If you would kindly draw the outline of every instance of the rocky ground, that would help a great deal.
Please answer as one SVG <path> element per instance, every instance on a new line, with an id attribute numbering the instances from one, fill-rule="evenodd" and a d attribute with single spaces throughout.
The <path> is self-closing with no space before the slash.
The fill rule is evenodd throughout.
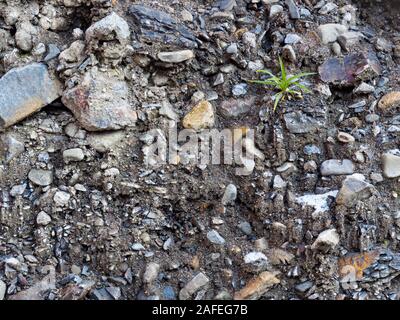
<path id="1" fill-rule="evenodd" d="M 104 300 L 133 299 L 160 300 L 189 299 L 400 299 L 400 251 L 400 160 L 399 75 L 400 47 L 398 1 L 302 0 L 141 0 L 0 0 L 0 299 L 97 299 Z M 256 144 L 244 146 L 257 155 L 255 162 L 244 163 L 249 175 L 240 175 L 234 165 L 195 165 L 182 156 L 164 165 L 145 165 L 154 138 L 149 132 L 154 128 L 165 140 L 169 127 L 201 129 L 250 128 L 256 130 Z M 313 91 L 300 99 L 285 100 L 273 113 L 273 89 L 247 83 L 258 76 L 255 71 L 266 68 L 278 73 L 277 57 L 282 56 L 289 73 L 316 72 L 304 82 Z"/>

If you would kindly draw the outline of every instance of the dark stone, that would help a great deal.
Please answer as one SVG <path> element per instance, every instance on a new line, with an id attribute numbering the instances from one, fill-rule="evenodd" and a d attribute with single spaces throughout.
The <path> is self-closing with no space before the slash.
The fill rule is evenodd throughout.
<path id="1" fill-rule="evenodd" d="M 344 59 L 335 58 L 331 58 L 325 61 L 318 69 L 321 80 L 325 82 L 343 85 L 348 85 L 360 80 L 368 80 L 382 73 L 381 66 L 376 56 L 372 53 L 367 54 L 365 53 L 354 53 L 344 57 Z"/>
<path id="2" fill-rule="evenodd" d="M 139 29 L 139 33 L 142 38 L 142 42 L 158 42 L 166 44 L 173 44 L 190 48 L 197 48 L 196 38 L 190 30 L 181 23 L 178 23 L 175 19 L 165 12 L 141 5 L 131 5 L 128 10 L 129 14 L 133 17 L 135 23 Z"/>

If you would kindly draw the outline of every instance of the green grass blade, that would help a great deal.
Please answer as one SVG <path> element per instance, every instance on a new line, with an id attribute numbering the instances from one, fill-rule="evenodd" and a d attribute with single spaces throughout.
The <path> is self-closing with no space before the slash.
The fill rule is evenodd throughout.
<path id="1" fill-rule="evenodd" d="M 287 76 L 286 73 L 285 67 L 282 59 L 281 58 L 280 56 L 279 58 L 279 62 L 281 70 L 281 79 L 285 81 L 286 81 Z"/>
<path id="2" fill-rule="evenodd" d="M 314 75 L 317 73 L 301 73 L 297 74 L 289 78 L 288 81 L 290 83 L 292 83 L 297 80 L 303 77 L 312 76 L 310 75 Z"/>
<path id="3" fill-rule="evenodd" d="M 275 75 L 271 72 L 267 70 L 256 70 L 257 73 L 261 73 L 270 75 L 271 77 L 275 77 Z"/>
<path id="4" fill-rule="evenodd" d="M 304 85 L 299 83 L 295 83 L 294 86 L 299 88 L 306 93 L 311 93 L 312 91 Z"/>
<path id="5" fill-rule="evenodd" d="M 276 83 L 268 79 L 266 80 L 246 80 L 250 83 L 252 83 L 266 85 L 276 86 Z"/>
<path id="6" fill-rule="evenodd" d="M 281 92 L 277 94 L 276 93 L 274 100 L 275 100 L 274 105 L 273 111 L 275 112 L 280 100 L 282 99 L 283 95 L 283 93 Z"/>

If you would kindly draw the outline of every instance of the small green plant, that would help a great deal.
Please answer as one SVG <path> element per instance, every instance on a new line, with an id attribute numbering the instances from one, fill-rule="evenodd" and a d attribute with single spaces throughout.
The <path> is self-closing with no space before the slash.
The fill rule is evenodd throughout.
<path id="1" fill-rule="evenodd" d="M 303 77 L 314 75 L 316 73 L 299 73 L 295 75 L 288 77 L 286 71 L 284 64 L 280 56 L 279 58 L 279 63 L 281 71 L 281 76 L 279 77 L 276 76 L 271 72 L 267 70 L 257 70 L 256 73 L 269 74 L 270 78 L 263 80 L 250 80 L 249 82 L 253 83 L 266 85 L 274 87 L 274 89 L 279 91 L 274 97 L 274 111 L 275 111 L 280 101 L 293 96 L 302 97 L 302 92 L 307 93 L 311 93 L 311 90 L 304 85 L 299 82 L 299 79 Z"/>

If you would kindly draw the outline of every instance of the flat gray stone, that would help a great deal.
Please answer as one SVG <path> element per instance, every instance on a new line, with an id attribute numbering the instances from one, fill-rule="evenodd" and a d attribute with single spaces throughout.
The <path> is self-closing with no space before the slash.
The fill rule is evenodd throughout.
<path id="1" fill-rule="evenodd" d="M 352 174 L 354 171 L 354 165 L 351 160 L 345 159 L 343 160 L 331 159 L 323 162 L 320 169 L 321 173 L 323 176 L 336 175 L 343 175 Z"/>
<path id="2" fill-rule="evenodd" d="M 298 8 L 293 0 L 285 0 L 285 4 L 287 5 L 289 11 L 289 15 L 291 19 L 299 19 L 300 17 L 300 13 Z"/>
<path id="3" fill-rule="evenodd" d="M 38 63 L 34 63 L 20 68 L 14 68 L 4 75 L 0 80 L 0 128 L 8 127 L 18 122 L 44 107 L 60 97 L 62 91 L 61 84 L 56 78 L 51 78 L 46 65 Z"/>
<path id="4" fill-rule="evenodd" d="M 33 169 L 29 172 L 28 176 L 29 180 L 35 184 L 41 186 L 46 186 L 50 185 L 53 181 L 53 172 L 48 170 L 37 169 Z"/>

